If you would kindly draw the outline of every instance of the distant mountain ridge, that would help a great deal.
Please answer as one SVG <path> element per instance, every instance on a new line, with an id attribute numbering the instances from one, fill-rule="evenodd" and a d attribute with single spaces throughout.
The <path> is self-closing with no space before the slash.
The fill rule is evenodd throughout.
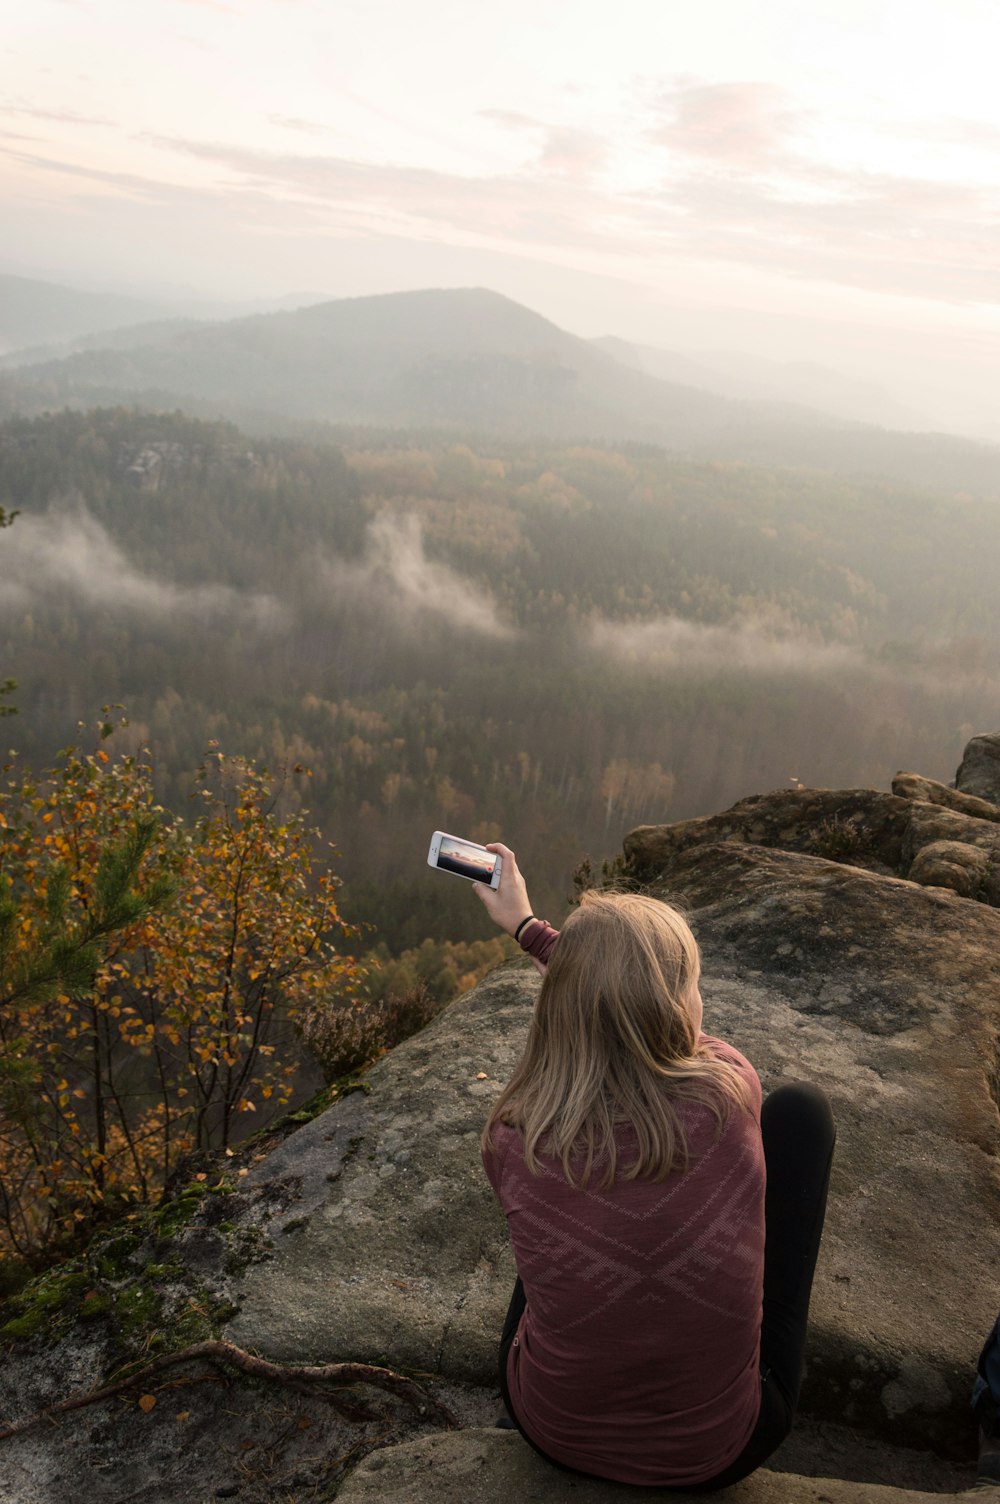
<path id="1" fill-rule="evenodd" d="M 157 342 L 161 338 L 186 328 L 201 327 L 203 320 L 175 318 L 159 318 L 135 323 L 127 323 L 110 328 L 104 327 L 94 331 L 40 345 L 20 346 L 0 355 L 0 371 L 10 371 L 66 359 L 75 354 L 93 350 L 128 349 Z"/>
<path id="2" fill-rule="evenodd" d="M 278 298 L 226 301 L 187 296 L 145 297 L 89 290 L 22 275 L 0 273 L 0 369 L 61 359 L 81 349 L 114 347 L 155 341 L 157 329 L 238 317 L 321 301 L 323 294 L 294 293 Z"/>
<path id="3" fill-rule="evenodd" d="M 131 404 L 253 421 L 259 427 L 305 421 L 418 428 L 441 427 L 513 436 L 651 443 L 704 457 L 877 474 L 927 485 L 1000 494 L 1000 448 L 942 435 L 894 433 L 785 402 L 739 400 L 632 369 L 592 342 L 578 338 L 525 307 L 486 289 L 423 290 L 338 300 L 299 309 L 196 325 L 161 325 L 128 347 L 91 350 L 30 366 L 0 378 L 0 412 L 34 413 L 55 408 Z"/>
<path id="4" fill-rule="evenodd" d="M 62 343 L 103 330 L 160 319 L 169 314 L 167 306 L 158 302 L 116 294 L 96 293 L 20 276 L 0 274 L 0 355 L 27 346 Z"/>

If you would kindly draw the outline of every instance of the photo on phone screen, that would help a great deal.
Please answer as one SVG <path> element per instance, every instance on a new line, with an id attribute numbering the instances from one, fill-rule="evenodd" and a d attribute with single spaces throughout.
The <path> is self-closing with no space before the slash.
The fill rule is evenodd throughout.
<path id="1" fill-rule="evenodd" d="M 479 844 L 441 832 L 434 832 L 428 859 L 429 864 L 440 869 L 495 888 L 499 881 L 501 859 L 498 854 L 489 851 Z"/>

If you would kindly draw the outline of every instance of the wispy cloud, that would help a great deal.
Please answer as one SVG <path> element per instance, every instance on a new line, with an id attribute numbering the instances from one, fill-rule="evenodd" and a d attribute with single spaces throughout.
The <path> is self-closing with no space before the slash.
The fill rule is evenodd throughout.
<path id="1" fill-rule="evenodd" d="M 736 262 L 793 277 L 818 278 L 873 290 L 965 303 L 1000 301 L 1000 260 L 996 255 L 996 224 L 1000 195 L 994 182 L 945 183 L 934 179 L 833 167 L 805 150 L 806 118 L 777 90 L 761 84 L 686 87 L 660 97 L 646 133 L 647 149 L 663 151 L 661 181 L 655 188 L 614 191 L 599 172 L 607 149 L 592 133 L 558 130 L 510 112 L 492 112 L 503 124 L 538 134 L 536 155 L 521 170 L 477 176 L 320 153 L 274 152 L 176 137 L 156 137 L 159 147 L 218 165 L 230 178 L 224 191 L 236 209 L 246 193 L 340 232 L 433 236 L 555 255 L 608 257 L 608 267 L 646 262 L 650 276 L 665 256 Z"/>
<path id="2" fill-rule="evenodd" d="M 941 142 L 975 147 L 988 151 L 1000 152 L 1000 126 L 990 122 L 959 117 L 940 119 L 935 128 L 935 137 Z"/>
<path id="3" fill-rule="evenodd" d="M 69 597 L 111 613 L 122 612 L 160 618 L 182 617 L 206 622 L 224 619 L 267 630 L 282 629 L 287 623 L 287 610 L 273 597 L 262 594 L 245 594 L 220 584 L 185 586 L 157 579 L 136 568 L 111 536 L 91 514 L 82 508 L 21 517 L 4 541 L 4 574 L 0 582 L 0 609 L 30 609 L 38 600 Z"/>
<path id="4" fill-rule="evenodd" d="M 105 127 L 113 126 L 114 122 L 105 117 L 86 114 L 71 110 L 63 109 L 54 110 L 31 105 L 23 101 L 15 100 L 0 105 L 0 115 L 25 116 L 60 123 L 67 123 L 77 125 L 89 125 Z"/>
<path id="5" fill-rule="evenodd" d="M 996 175 L 984 172 L 959 180 L 835 163 L 816 143 L 817 116 L 787 91 L 755 80 L 713 84 L 689 76 L 649 89 L 630 118 L 630 137 L 578 127 L 503 107 L 479 112 L 505 133 L 524 138 L 523 160 L 502 171 L 458 171 L 323 151 L 318 139 L 326 127 L 299 115 L 272 115 L 292 149 L 273 150 L 176 134 L 143 135 L 138 139 L 181 162 L 187 157 L 210 169 L 215 182 L 177 183 L 174 172 L 124 172 L 37 150 L 2 148 L 22 167 L 114 190 L 125 213 L 130 202 L 219 227 L 225 243 L 249 230 L 273 236 L 392 237 L 525 256 L 653 286 L 676 261 L 738 265 L 765 273 L 960 304 L 1000 303 L 1000 261 L 995 252 L 1000 193 Z M 965 134 L 988 146 L 1000 131 L 953 120 L 938 139 Z M 644 166 L 625 183 L 615 176 L 619 159 L 629 155 Z M 909 140 L 910 161 L 920 160 Z"/>
<path id="6" fill-rule="evenodd" d="M 370 525 L 366 559 L 360 563 L 348 563 L 340 559 L 324 561 L 319 565 L 324 587 L 334 589 L 342 600 L 345 592 L 378 606 L 379 611 L 405 618 L 417 615 L 436 617 L 454 627 L 495 639 L 511 638 L 515 631 L 502 618 L 491 592 L 439 561 L 427 559 L 418 518 L 383 514 Z"/>
<path id="7" fill-rule="evenodd" d="M 676 617 L 665 617 L 644 621 L 618 622 L 596 617 L 587 626 L 584 639 L 591 649 L 637 670 L 668 672 L 734 670 L 742 673 L 815 672 L 824 669 L 840 669 L 861 662 L 858 652 L 846 645 L 815 642 L 779 623 L 744 617 L 722 625 L 708 625 Z"/>
<path id="8" fill-rule="evenodd" d="M 573 178 L 586 179 L 606 165 L 609 159 L 609 143 L 593 131 L 569 126 L 554 126 L 543 121 L 517 112 L 496 109 L 479 111 L 481 118 L 491 120 L 510 131 L 529 135 L 536 142 L 535 166 L 545 172 L 561 174 Z"/>
<path id="9" fill-rule="evenodd" d="M 572 177 L 586 178 L 606 165 L 609 154 L 607 144 L 591 131 L 563 127 L 559 128 L 549 128 L 546 132 L 538 160 L 540 168 Z"/>
<path id="10" fill-rule="evenodd" d="M 669 150 L 745 169 L 771 165 L 785 154 L 787 143 L 802 121 L 801 113 L 793 107 L 784 92 L 773 85 L 753 82 L 708 84 L 694 82 L 677 86 L 661 96 L 658 106 L 659 119 L 648 131 L 649 138 Z"/>
<path id="11" fill-rule="evenodd" d="M 269 123 L 283 129 L 311 135 L 325 134 L 327 127 L 317 122 L 298 117 L 275 114 L 268 115 Z"/>
<path id="12" fill-rule="evenodd" d="M 520 112 L 497 108 L 478 111 L 481 118 L 488 119 L 508 128 L 533 130 L 538 128 L 540 123 L 536 118 L 524 114 Z"/>
<path id="13" fill-rule="evenodd" d="M 817 155 L 809 139 L 814 120 L 783 89 L 756 83 L 713 85 L 684 81 L 658 96 L 658 122 L 649 129 L 649 138 L 664 150 L 661 188 L 645 196 L 648 215 L 691 254 L 764 267 L 794 277 L 818 278 L 878 291 L 972 303 L 996 301 L 1000 294 L 1000 262 L 995 253 L 1000 194 L 996 181 L 948 181 L 871 169 L 839 167 Z"/>
<path id="14" fill-rule="evenodd" d="M 189 197 L 193 196 L 205 199 L 209 196 L 203 191 L 180 186 L 164 180 L 133 173 L 101 169 L 37 153 L 7 150 L 3 154 L 23 165 L 45 173 L 58 174 L 118 189 L 141 201 L 169 202 L 179 194 Z"/>
<path id="15" fill-rule="evenodd" d="M 211 10 L 224 13 L 234 17 L 238 15 L 239 11 L 236 5 L 224 3 L 224 0 L 181 0 L 181 2 L 195 8 Z"/>
<path id="16" fill-rule="evenodd" d="M 293 213 L 317 228 L 372 235 L 392 233 L 418 238 L 452 238 L 463 244 L 586 247 L 613 253 L 619 247 L 610 232 L 600 229 L 599 199 L 585 186 L 555 174 L 538 173 L 529 182 L 516 175 L 469 177 L 432 169 L 368 162 L 329 154 L 269 153 L 249 148 L 158 137 L 154 144 L 224 167 L 230 180 L 222 190 L 236 214 L 247 194 L 280 210 L 284 224 Z M 581 199 L 592 203 L 593 214 L 583 212 Z"/>
<path id="17" fill-rule="evenodd" d="M 673 616 L 645 620 L 615 621 L 595 614 L 583 627 L 582 643 L 585 651 L 607 657 L 624 671 L 639 675 L 708 676 L 719 674 L 768 675 L 791 679 L 848 676 L 853 687 L 864 681 L 890 688 L 905 682 L 938 694 L 943 685 L 963 685 L 995 693 L 1000 682 L 996 643 L 988 637 L 966 637 L 959 640 L 923 639 L 900 653 L 898 642 L 881 654 L 851 644 L 827 641 L 806 631 L 778 607 L 770 611 L 737 617 L 724 624 L 705 624 Z"/>

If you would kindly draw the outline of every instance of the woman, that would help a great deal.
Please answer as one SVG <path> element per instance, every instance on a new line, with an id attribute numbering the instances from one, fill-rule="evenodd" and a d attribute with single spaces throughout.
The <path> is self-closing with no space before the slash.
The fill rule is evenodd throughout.
<path id="1" fill-rule="evenodd" d="M 559 934 L 533 914 L 513 851 L 493 843 L 504 859 L 500 887 L 475 889 L 498 925 L 518 939 L 545 977 L 522 1059 L 491 1112 L 483 1137 L 484 1167 L 508 1220 L 519 1275 L 500 1341 L 500 1381 L 504 1402 L 518 1429 L 540 1453 L 561 1467 L 625 1483 L 707 1490 L 728 1486 L 756 1469 L 789 1433 L 799 1393 L 810 1290 L 821 1236 L 835 1131 L 827 1098 L 810 1084 L 782 1085 L 763 1104 L 756 1071 L 733 1046 L 702 1033 L 698 946 L 682 916 L 669 906 L 645 895 L 588 893 Z"/>

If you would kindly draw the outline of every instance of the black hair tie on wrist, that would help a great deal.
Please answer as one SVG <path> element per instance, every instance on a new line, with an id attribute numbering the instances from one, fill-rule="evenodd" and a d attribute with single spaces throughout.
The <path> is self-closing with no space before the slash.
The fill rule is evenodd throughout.
<path id="1" fill-rule="evenodd" d="M 519 943 L 519 939 L 521 932 L 525 927 L 529 923 L 537 917 L 530 913 L 526 918 L 521 921 L 515 930 L 513 938 Z"/>

